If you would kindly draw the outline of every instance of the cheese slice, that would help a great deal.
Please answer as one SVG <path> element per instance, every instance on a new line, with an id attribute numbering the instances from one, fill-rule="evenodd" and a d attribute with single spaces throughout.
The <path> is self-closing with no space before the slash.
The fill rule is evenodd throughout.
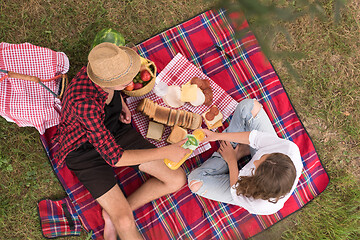
<path id="1" fill-rule="evenodd" d="M 193 101 L 190 101 L 190 104 L 194 106 L 198 106 L 202 105 L 205 101 L 205 96 L 203 92 L 200 88 L 197 88 L 197 100 Z"/>
<path id="2" fill-rule="evenodd" d="M 196 101 L 197 99 L 197 93 L 198 89 L 197 85 L 193 84 L 189 85 L 182 85 L 181 88 L 181 96 L 180 100 L 183 102 L 189 102 Z"/>

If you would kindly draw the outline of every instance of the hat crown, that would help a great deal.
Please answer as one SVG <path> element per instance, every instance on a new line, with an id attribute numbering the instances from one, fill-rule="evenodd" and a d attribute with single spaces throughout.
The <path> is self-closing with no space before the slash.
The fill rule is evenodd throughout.
<path id="1" fill-rule="evenodd" d="M 132 65 L 132 60 L 125 51 L 121 49 L 115 45 L 110 43 L 103 43 L 96 46 L 90 53 L 88 57 L 89 63 L 93 72 L 98 78 L 100 81 L 109 82 L 117 79 L 123 75 L 127 74 L 130 69 Z"/>

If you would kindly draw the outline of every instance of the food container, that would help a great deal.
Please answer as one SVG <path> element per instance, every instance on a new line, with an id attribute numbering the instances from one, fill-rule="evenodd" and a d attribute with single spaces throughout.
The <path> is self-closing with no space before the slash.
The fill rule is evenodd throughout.
<path id="1" fill-rule="evenodd" d="M 179 168 L 189 157 L 193 152 L 199 145 L 202 140 L 204 140 L 205 136 L 205 134 L 201 129 L 197 129 L 195 130 L 194 130 L 193 134 L 188 134 L 187 137 L 188 140 L 182 145 L 182 148 L 186 149 L 190 149 L 190 152 L 183 157 L 184 158 L 177 163 L 176 163 L 168 159 L 164 159 L 164 164 L 165 162 L 166 166 L 172 170 L 175 170 Z"/>
<path id="2" fill-rule="evenodd" d="M 148 59 L 140 57 L 142 65 L 141 64 L 140 72 L 144 70 L 147 70 L 150 74 L 152 77 L 152 78 L 146 85 L 139 89 L 130 91 L 124 90 L 122 90 L 126 95 L 131 96 L 137 97 L 142 96 L 148 93 L 153 89 L 155 85 L 156 75 L 157 70 L 156 66 L 153 62 Z"/>

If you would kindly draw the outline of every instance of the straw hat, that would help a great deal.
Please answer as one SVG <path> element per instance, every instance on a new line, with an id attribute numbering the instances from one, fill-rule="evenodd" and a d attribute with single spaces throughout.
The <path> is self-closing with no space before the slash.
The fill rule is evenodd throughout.
<path id="1" fill-rule="evenodd" d="M 136 76 L 140 69 L 141 63 L 140 56 L 133 50 L 127 47 L 122 47 L 108 42 L 104 42 L 94 47 L 89 54 L 88 59 L 87 73 L 91 80 L 98 85 L 104 87 L 111 87 L 119 85 L 129 83 Z"/>

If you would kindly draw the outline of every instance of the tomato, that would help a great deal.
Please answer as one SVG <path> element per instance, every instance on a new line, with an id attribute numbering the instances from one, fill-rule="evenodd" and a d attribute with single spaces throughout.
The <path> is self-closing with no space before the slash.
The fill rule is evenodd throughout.
<path id="1" fill-rule="evenodd" d="M 139 83 L 135 83 L 134 86 L 134 90 L 135 90 L 139 89 L 143 87 L 143 84 Z"/>
<path id="2" fill-rule="evenodd" d="M 150 81 L 152 77 L 151 78 L 151 74 L 146 70 L 143 70 L 140 75 L 141 79 L 142 80 L 148 82 L 146 81 Z"/>
<path id="3" fill-rule="evenodd" d="M 134 82 L 131 82 L 126 88 L 125 86 L 125 90 L 128 91 L 132 91 L 134 88 Z"/>

